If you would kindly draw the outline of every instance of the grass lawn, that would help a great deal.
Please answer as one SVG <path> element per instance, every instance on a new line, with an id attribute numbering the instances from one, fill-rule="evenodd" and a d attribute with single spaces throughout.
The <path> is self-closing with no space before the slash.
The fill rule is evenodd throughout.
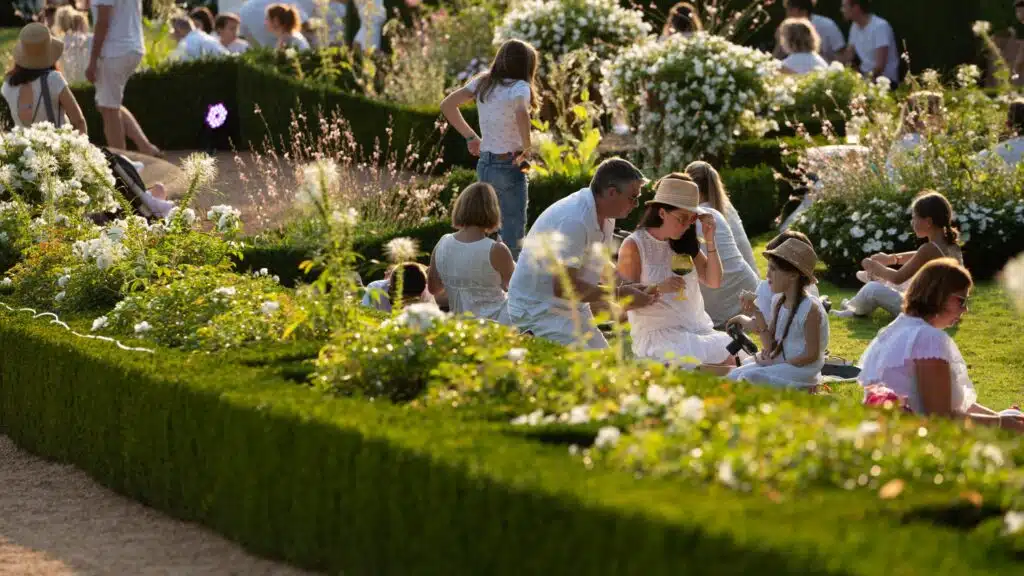
<path id="1" fill-rule="evenodd" d="M 1024 346 L 1024 321 L 1013 309 L 1009 299 L 1000 286 L 992 281 L 977 285 L 972 294 L 969 311 L 960 325 L 950 330 L 969 366 L 969 373 L 979 393 L 979 402 L 994 409 L 1004 409 L 1013 404 L 1024 404 L 1024 356 L 1019 352 Z M 877 332 L 892 320 L 884 311 L 877 311 L 871 318 L 838 318 L 830 315 L 830 354 L 856 362 Z M 822 294 L 828 294 L 835 304 L 854 295 L 855 290 L 822 282 L 819 288 Z M 774 235 L 770 234 L 752 239 L 761 274 L 765 273 L 766 263 L 762 255 L 765 245 Z M 838 394 L 859 398 L 859 388 L 843 386 Z"/>
<path id="2" fill-rule="evenodd" d="M 0 56 L 4 59 L 0 61 L 0 63 L 5 69 L 8 65 L 7 56 L 12 49 L 14 44 L 17 39 L 20 29 L 16 28 L 0 28 Z"/>

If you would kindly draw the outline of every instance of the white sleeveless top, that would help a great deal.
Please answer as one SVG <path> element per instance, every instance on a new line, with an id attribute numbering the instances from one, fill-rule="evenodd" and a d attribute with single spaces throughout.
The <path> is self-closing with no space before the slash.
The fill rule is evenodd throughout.
<path id="1" fill-rule="evenodd" d="M 54 124 L 59 126 L 69 123 L 67 118 L 59 103 L 59 96 L 67 86 L 67 82 L 59 71 L 51 71 L 46 78 L 46 89 L 50 93 L 52 107 L 56 116 Z M 0 88 L 0 93 L 7 102 L 15 127 L 28 127 L 21 120 L 19 112 L 19 98 L 21 89 L 24 85 L 12 86 L 6 78 Z M 44 103 L 41 97 L 42 83 L 42 77 L 27 84 L 32 88 L 32 97 L 31 101 L 33 120 L 29 125 L 41 122 L 49 121 Z"/>
<path id="2" fill-rule="evenodd" d="M 958 413 L 965 413 L 977 400 L 977 393 L 968 375 L 967 366 L 955 342 L 945 332 L 934 327 L 921 318 L 902 314 L 880 331 L 857 363 L 863 368 L 857 380 L 863 387 L 882 383 L 901 396 L 905 396 L 911 409 L 918 414 L 924 412 L 917 380 L 915 360 L 936 359 L 945 360 L 949 365 L 952 386 L 951 395 L 951 409 Z"/>
<path id="3" fill-rule="evenodd" d="M 507 296 L 503 289 L 501 276 L 492 266 L 490 260 L 490 252 L 496 241 L 486 238 L 470 243 L 465 243 L 455 238 L 454 234 L 446 234 L 438 243 L 435 250 L 435 267 L 446 289 L 451 313 L 456 314 L 470 313 L 479 318 L 485 318 L 508 324 L 506 306 Z"/>
<path id="4" fill-rule="evenodd" d="M 712 320 L 705 310 L 697 273 L 693 271 L 683 276 L 686 286 L 684 291 L 685 299 L 672 295 L 663 295 L 655 304 L 627 312 L 634 333 L 673 328 L 678 328 L 689 332 L 702 333 L 714 332 L 714 328 Z M 675 254 L 668 242 L 656 239 L 644 229 L 639 229 L 627 238 L 632 240 L 638 248 L 641 262 L 641 283 L 648 285 L 656 285 L 673 275 L 672 261 Z"/>

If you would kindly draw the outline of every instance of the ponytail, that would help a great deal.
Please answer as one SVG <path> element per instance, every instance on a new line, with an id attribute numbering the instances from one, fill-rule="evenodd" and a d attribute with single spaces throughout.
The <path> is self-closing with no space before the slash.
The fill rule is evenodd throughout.
<path id="1" fill-rule="evenodd" d="M 948 225 L 943 228 L 943 233 L 945 240 L 948 245 L 960 245 L 960 234 L 958 229 Z"/>
<path id="2" fill-rule="evenodd" d="M 685 170 L 698 186 L 701 201 L 706 202 L 715 210 L 724 215 L 728 215 L 729 211 L 734 210 L 718 172 L 711 164 L 701 161 L 695 161 L 688 165 Z"/>

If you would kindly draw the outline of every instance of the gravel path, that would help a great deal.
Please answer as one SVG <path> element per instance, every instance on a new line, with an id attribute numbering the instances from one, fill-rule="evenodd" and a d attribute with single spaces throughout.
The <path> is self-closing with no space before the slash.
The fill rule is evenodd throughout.
<path id="1" fill-rule="evenodd" d="M 216 575 L 299 575 L 308 573 L 253 556 L 234 544 L 200 526 L 173 519 L 101 487 L 85 474 L 72 466 L 48 462 L 22 451 L 5 436 L 0 435 L 0 576 L 139 575 L 211 576 Z"/>

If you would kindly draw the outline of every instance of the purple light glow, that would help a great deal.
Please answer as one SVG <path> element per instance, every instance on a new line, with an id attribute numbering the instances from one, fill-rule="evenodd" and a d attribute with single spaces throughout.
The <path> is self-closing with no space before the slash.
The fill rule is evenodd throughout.
<path id="1" fill-rule="evenodd" d="M 205 120 L 207 125 L 212 129 L 218 129 L 224 125 L 228 116 L 228 111 L 223 103 L 217 103 L 209 107 Z"/>

